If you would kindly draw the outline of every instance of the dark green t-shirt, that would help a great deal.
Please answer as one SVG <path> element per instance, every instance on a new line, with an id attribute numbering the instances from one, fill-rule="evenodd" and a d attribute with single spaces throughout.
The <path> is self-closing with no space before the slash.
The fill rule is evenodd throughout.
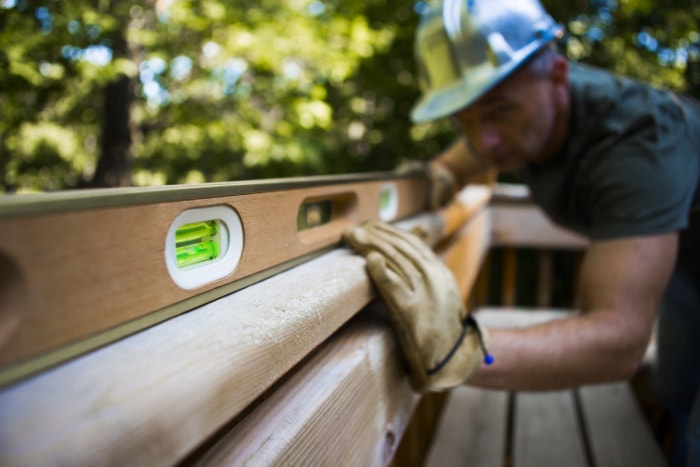
<path id="1" fill-rule="evenodd" d="M 529 165 L 519 172 L 524 182 L 528 184 L 536 201 L 555 222 L 595 240 L 659 234 L 674 231 L 680 231 L 679 268 L 700 274 L 700 196 L 697 191 L 700 168 L 700 104 L 692 100 L 596 69 L 571 63 L 569 76 L 572 111 L 568 141 L 563 152 L 545 163 Z"/>

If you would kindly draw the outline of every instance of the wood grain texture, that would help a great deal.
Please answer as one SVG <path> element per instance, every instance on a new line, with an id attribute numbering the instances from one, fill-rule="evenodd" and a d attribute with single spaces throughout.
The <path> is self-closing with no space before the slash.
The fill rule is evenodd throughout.
<path id="1" fill-rule="evenodd" d="M 395 340 L 386 323 L 367 319 L 357 321 L 331 340 L 297 371 L 220 440 L 196 465 L 216 466 L 221 465 L 346 465 L 383 466 L 390 461 L 418 400 L 419 396 L 411 390 Z"/>
<path id="2" fill-rule="evenodd" d="M 183 458 L 201 442 L 238 414 L 325 340 L 373 298 L 373 291 L 364 268 L 364 260 L 342 248 L 330 253 L 79 358 L 0 392 L 0 465 L 83 465 L 108 464 L 148 465 L 171 464 Z M 472 254 L 471 261 L 476 269 L 481 258 Z M 488 238 L 488 233 L 475 229 L 472 234 Z"/>
<path id="3" fill-rule="evenodd" d="M 515 399 L 514 430 L 513 467 L 528 467 L 551 466 L 584 467 L 588 466 L 582 434 L 579 428 L 573 395 L 572 391 L 556 391 L 552 392 L 531 393 L 521 392 L 516 394 Z"/>
<path id="4" fill-rule="evenodd" d="M 357 330 L 332 339 L 332 343 L 317 352 L 316 356 L 294 372 L 290 379 L 279 387 L 219 441 L 200 461 L 204 465 L 386 465 L 391 459 L 418 398 L 412 396 L 401 360 L 396 358 L 398 352 L 387 322 L 381 329 Z M 453 269 L 458 283 L 465 290 L 470 291 L 488 246 L 488 212 L 482 211 L 462 228 L 454 241 L 444 245 L 441 253 L 448 265 L 459 264 L 459 269 Z"/>
<path id="5" fill-rule="evenodd" d="M 400 467 L 422 465 L 428 453 L 432 440 L 434 431 L 438 423 L 442 408 L 448 394 L 447 392 L 429 392 L 421 395 L 420 401 L 415 408 L 412 416 L 392 460 L 386 467 Z"/>
<path id="6" fill-rule="evenodd" d="M 401 221 L 402 227 L 408 231 L 418 227 L 428 244 L 440 248 L 442 243 L 448 243 L 454 240 L 454 235 L 462 229 L 486 207 L 491 198 L 491 191 L 488 187 L 480 185 L 469 185 L 457 194 L 452 202 L 436 212 L 439 221 L 428 224 L 417 218 L 413 221 L 411 218 Z M 491 228 L 489 219 L 489 229 Z"/>
<path id="7" fill-rule="evenodd" d="M 589 436 L 592 453 L 596 467 L 611 467 L 636 466 L 661 467 L 667 465 L 663 454 L 652 432 L 649 424 L 643 415 L 628 383 L 615 383 L 581 387 L 579 391 L 583 414 Z"/>
<path id="8" fill-rule="evenodd" d="M 450 252 L 442 255 L 446 264 L 458 279 L 458 285 L 462 299 L 466 302 L 472 292 L 481 266 L 490 246 L 490 230 L 491 224 L 489 211 L 482 211 L 475 214 L 473 218 L 466 222 L 452 239 L 441 246 L 443 252 Z"/>
<path id="9" fill-rule="evenodd" d="M 462 228 L 466 222 L 470 220 L 484 205 L 490 201 L 492 191 L 491 187 L 484 185 L 471 185 L 464 189 L 456 195 L 456 200 L 441 210 L 441 214 L 445 220 L 445 226 L 442 235 L 442 239 L 448 236 Z"/>
<path id="10" fill-rule="evenodd" d="M 465 386 L 453 389 L 450 393 L 434 436 L 434 440 L 424 465 L 425 467 L 492 466 L 503 466 L 506 449 L 508 392 L 502 391 L 489 391 Z"/>
<path id="11" fill-rule="evenodd" d="M 521 392 L 513 395 L 515 412 L 512 427 L 507 426 L 507 393 L 461 386 L 451 391 L 433 441 L 425 466 L 460 466 L 483 467 L 500 465 L 527 466 L 546 466 L 550 465 L 612 467 L 641 466 L 667 466 L 664 456 L 627 382 L 586 386 L 571 390 L 534 393 Z M 504 457 L 508 430 L 512 430 L 513 445 L 511 456 Z M 576 403 L 577 397 L 580 404 L 580 411 Z"/>
<path id="12" fill-rule="evenodd" d="M 0 392 L 0 465 L 97 465 L 105 463 L 143 466 L 174 463 L 242 410 L 371 300 L 373 292 L 364 270 L 364 260 L 345 250 L 338 250 L 82 357 Z"/>
<path id="13" fill-rule="evenodd" d="M 395 186 L 400 200 L 396 218 L 401 218 L 423 209 L 425 196 L 424 181 L 406 179 L 402 180 L 352 183 L 214 198 L 23 216 L 0 218 L 0 262 L 15 270 L 13 282 L 0 284 L 0 289 L 22 290 L 27 296 L 0 301 L 0 339 L 0 369 L 114 327 L 206 292 L 211 293 L 224 285 L 233 283 L 280 264 L 337 243 L 344 228 L 362 220 L 379 217 L 379 193 L 388 182 Z M 231 206 L 243 221 L 244 239 L 243 254 L 236 268 L 229 276 L 192 290 L 182 289 L 173 282 L 166 268 L 164 253 L 166 235 L 174 219 L 184 210 L 214 205 Z M 342 216 L 325 225 L 302 232 L 297 232 L 297 215 L 300 205 L 307 199 L 320 199 L 346 194 L 355 200 Z"/>

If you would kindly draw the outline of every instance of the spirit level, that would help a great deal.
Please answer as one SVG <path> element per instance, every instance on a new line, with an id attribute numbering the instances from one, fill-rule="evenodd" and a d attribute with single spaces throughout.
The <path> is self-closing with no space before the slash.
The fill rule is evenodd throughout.
<path id="1" fill-rule="evenodd" d="M 336 246 L 345 228 L 367 219 L 397 220 L 425 209 L 426 180 L 418 176 L 376 173 L 368 174 L 165 187 L 92 190 L 0 198 L 0 386 L 59 363 L 187 311 L 314 257 Z"/>

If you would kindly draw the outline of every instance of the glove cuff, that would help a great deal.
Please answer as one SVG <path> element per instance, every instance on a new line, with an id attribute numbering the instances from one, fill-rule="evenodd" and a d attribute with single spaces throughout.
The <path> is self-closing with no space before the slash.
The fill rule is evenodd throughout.
<path id="1" fill-rule="evenodd" d="M 483 360 L 485 364 L 490 365 L 494 362 L 493 356 L 489 354 L 486 348 L 485 340 L 480 327 L 476 320 L 471 313 L 468 313 L 462 321 L 462 330 L 455 344 L 445 357 L 436 365 L 433 368 L 425 369 L 427 376 L 433 376 L 446 366 L 458 350 L 470 329 L 474 332 L 476 332 L 480 347 L 484 356 Z"/>

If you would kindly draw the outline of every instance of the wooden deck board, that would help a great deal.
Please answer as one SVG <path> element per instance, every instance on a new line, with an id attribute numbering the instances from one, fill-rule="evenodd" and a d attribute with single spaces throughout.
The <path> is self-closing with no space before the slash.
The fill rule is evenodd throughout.
<path id="1" fill-rule="evenodd" d="M 522 392 L 517 394 L 515 400 L 513 462 L 514 467 L 560 466 L 575 467 L 587 467 L 585 449 L 578 423 L 572 391 L 555 391 L 553 392 L 530 393 Z"/>
<path id="2" fill-rule="evenodd" d="M 662 452 L 653 434 L 636 401 L 629 385 L 625 383 L 616 383 L 583 387 L 579 390 L 583 413 L 590 439 L 590 444 L 596 467 L 619 467 L 632 466 L 659 467 L 667 465 Z"/>
<path id="3" fill-rule="evenodd" d="M 503 391 L 486 391 L 466 386 L 462 386 L 450 392 L 435 434 L 435 441 L 432 445 L 425 463 L 425 467 L 491 466 L 501 466 L 506 447 L 508 393 Z"/>

